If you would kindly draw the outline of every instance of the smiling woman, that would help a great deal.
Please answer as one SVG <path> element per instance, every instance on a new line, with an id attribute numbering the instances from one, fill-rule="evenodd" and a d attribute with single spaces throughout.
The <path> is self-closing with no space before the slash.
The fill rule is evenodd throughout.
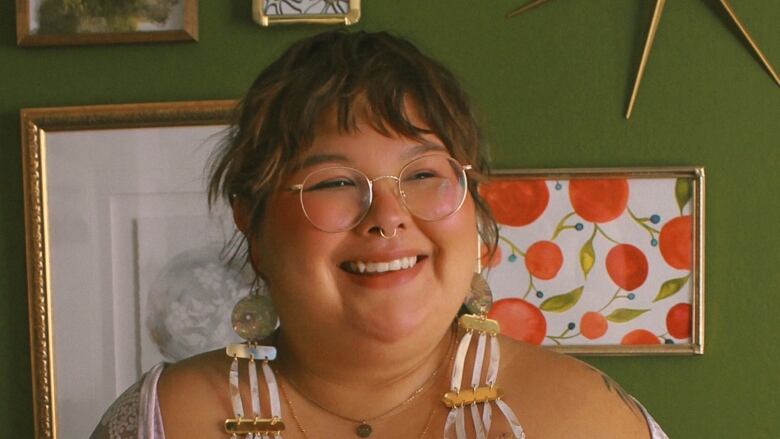
<path id="1" fill-rule="evenodd" d="M 298 42 L 261 73 L 238 108 L 232 130 L 213 159 L 210 202 L 228 201 L 238 229 L 235 257 L 245 258 L 256 274 L 258 287 L 233 313 L 233 325 L 248 342 L 172 364 L 157 365 L 119 399 L 101 421 L 92 437 L 201 438 L 283 434 L 286 438 L 351 437 L 407 438 L 412 437 L 548 437 L 661 438 L 666 437 L 644 409 L 612 382 L 580 361 L 498 336 L 498 324 L 484 317 L 490 302 L 478 275 L 481 248 L 496 248 L 496 226 L 476 187 L 487 171 L 478 130 L 466 98 L 451 73 L 403 39 L 388 34 L 338 31 L 321 34 Z M 259 286 L 271 297 L 276 312 L 270 311 Z"/>

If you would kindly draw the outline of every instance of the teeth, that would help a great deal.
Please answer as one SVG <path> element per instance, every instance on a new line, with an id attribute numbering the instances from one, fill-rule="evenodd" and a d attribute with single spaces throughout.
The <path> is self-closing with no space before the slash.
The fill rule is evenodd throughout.
<path id="1" fill-rule="evenodd" d="M 394 271 L 411 268 L 416 265 L 417 259 L 416 255 L 397 259 L 385 262 L 367 262 L 359 261 L 351 262 L 348 264 L 350 271 L 361 273 L 381 273 L 389 271 Z"/>

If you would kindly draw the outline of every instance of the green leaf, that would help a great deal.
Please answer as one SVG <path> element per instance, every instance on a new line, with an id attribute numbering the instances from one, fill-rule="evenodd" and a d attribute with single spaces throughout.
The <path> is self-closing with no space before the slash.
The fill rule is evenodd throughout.
<path id="1" fill-rule="evenodd" d="M 668 280 L 662 284 L 657 295 L 652 302 L 656 302 L 669 297 L 679 292 L 682 287 L 686 284 L 690 276 L 690 274 L 679 278 L 675 278 Z"/>
<path id="2" fill-rule="evenodd" d="M 609 321 L 615 323 L 624 323 L 634 319 L 650 310 L 648 309 L 636 309 L 620 308 L 615 310 L 607 316 L 605 318 Z"/>
<path id="3" fill-rule="evenodd" d="M 585 286 L 581 286 L 564 294 L 553 296 L 541 303 L 540 308 L 541 310 L 551 312 L 563 312 L 574 306 L 579 301 Z"/>
<path id="4" fill-rule="evenodd" d="M 692 179 L 688 178 L 677 178 L 675 186 L 675 195 L 680 212 L 682 212 L 684 207 L 692 197 Z"/>
<path id="5" fill-rule="evenodd" d="M 581 247 L 579 254 L 580 265 L 584 275 L 586 279 L 593 266 L 595 262 L 595 254 L 593 246 L 593 236 Z"/>

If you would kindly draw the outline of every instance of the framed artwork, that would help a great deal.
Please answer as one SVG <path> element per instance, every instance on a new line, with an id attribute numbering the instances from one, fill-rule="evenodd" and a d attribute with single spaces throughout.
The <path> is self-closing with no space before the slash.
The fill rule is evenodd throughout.
<path id="1" fill-rule="evenodd" d="M 234 342 L 229 315 L 233 304 L 248 291 L 253 276 L 246 266 L 226 264 L 221 257 L 224 243 L 233 233 L 232 217 L 225 207 L 209 210 L 205 196 L 205 164 L 222 135 L 236 101 L 204 101 L 196 102 L 29 109 L 21 111 L 28 283 L 35 425 L 37 438 L 88 437 L 111 402 L 155 363 L 180 359 Z"/>
<path id="2" fill-rule="evenodd" d="M 670 167 L 664 168 L 608 169 L 502 170 L 479 188 L 499 224 L 499 246 L 492 258 L 483 261 L 494 300 L 489 316 L 498 320 L 505 335 L 568 353 L 604 355 L 663 354 L 703 354 L 704 343 L 704 169 L 699 167 Z"/>
<path id="3" fill-rule="evenodd" d="M 17 30 L 17 44 L 21 46 L 45 46 L 183 41 L 198 41 L 198 0 L 107 0 L 16 0 Z"/>
<path id="4" fill-rule="evenodd" d="M 360 0 L 253 0 L 253 18 L 259 25 L 266 26 L 274 24 L 294 24 L 309 23 L 350 25 L 359 21 L 361 12 Z"/>

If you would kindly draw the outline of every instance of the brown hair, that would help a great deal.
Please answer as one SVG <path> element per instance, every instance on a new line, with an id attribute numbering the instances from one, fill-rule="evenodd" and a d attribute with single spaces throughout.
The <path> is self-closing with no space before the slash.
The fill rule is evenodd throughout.
<path id="1" fill-rule="evenodd" d="M 477 191 L 477 184 L 487 173 L 487 164 L 481 146 L 481 137 L 466 96 L 453 75 L 439 63 L 424 55 L 407 40 L 382 32 L 370 33 L 339 30 L 319 34 L 296 42 L 258 76 L 236 110 L 233 123 L 221 146 L 212 157 L 208 190 L 210 205 L 220 198 L 240 200 L 249 219 L 246 234 L 251 238 L 257 231 L 262 220 L 269 195 L 280 189 L 283 179 L 298 167 L 303 153 L 312 143 L 318 119 L 329 109 L 335 110 L 338 127 L 346 132 L 355 131 L 358 117 L 364 117 L 374 129 L 383 134 L 395 134 L 417 140 L 429 133 L 436 135 L 456 160 L 473 166 L 474 172 L 469 172 L 469 191 L 476 205 L 482 239 L 492 251 L 497 241 L 497 227 L 486 204 Z M 426 128 L 415 126 L 411 121 L 405 105 L 412 102 L 415 114 L 425 124 Z"/>

